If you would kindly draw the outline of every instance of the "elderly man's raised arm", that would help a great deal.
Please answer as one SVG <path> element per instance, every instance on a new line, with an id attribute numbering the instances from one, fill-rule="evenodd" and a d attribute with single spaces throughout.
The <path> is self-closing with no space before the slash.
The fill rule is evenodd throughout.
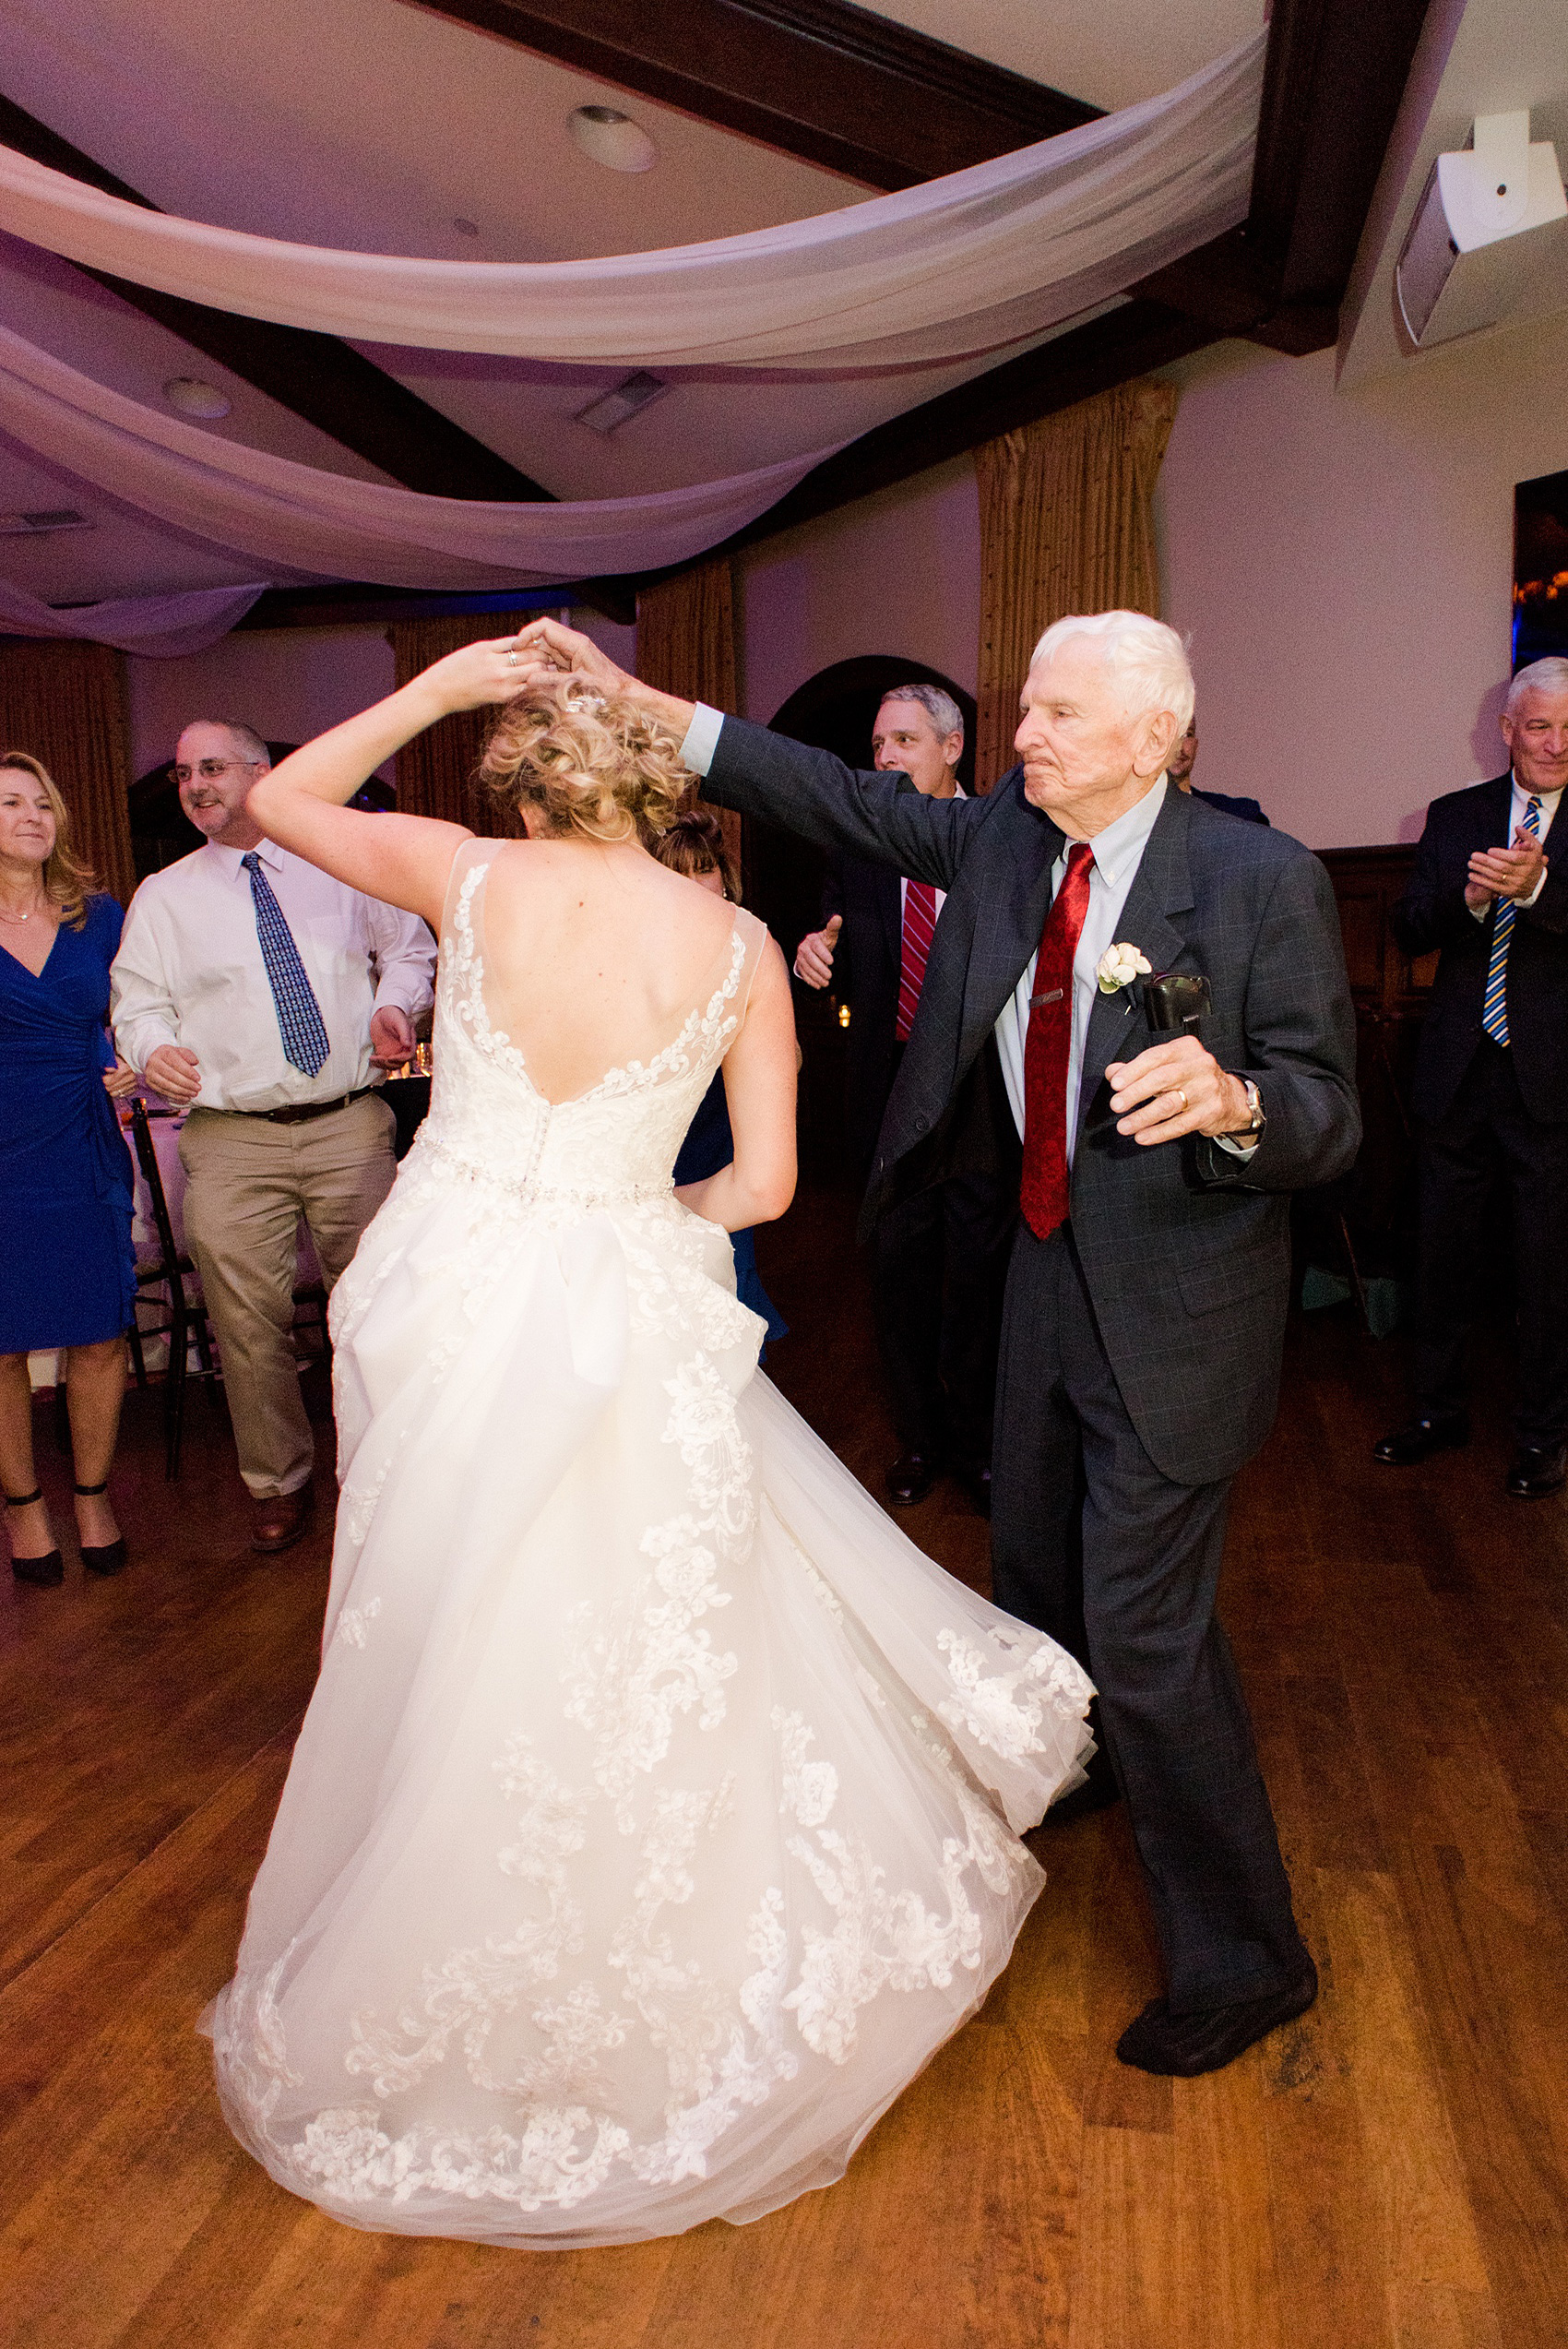
<path id="1" fill-rule="evenodd" d="M 929 799 L 897 774 L 856 771 L 827 752 L 803 745 L 761 727 L 652 688 L 624 672 L 589 638 L 543 617 L 528 624 L 516 639 L 520 684 L 537 671 L 567 672 L 588 689 L 624 694 L 646 709 L 649 718 L 682 740 L 684 763 L 703 781 L 704 796 L 829 847 L 835 846 L 946 889 L 952 888 L 977 805 L 973 801 Z"/>

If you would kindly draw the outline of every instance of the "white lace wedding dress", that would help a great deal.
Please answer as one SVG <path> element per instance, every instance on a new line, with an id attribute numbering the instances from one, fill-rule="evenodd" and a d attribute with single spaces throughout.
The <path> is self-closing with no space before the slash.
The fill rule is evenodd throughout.
<path id="1" fill-rule="evenodd" d="M 615 2244 L 756 2215 L 837 2177 L 877 2116 L 986 1996 L 1044 1878 L 1017 1836 L 1080 1771 L 1088 1683 L 1061 1649 L 978 1599 L 918 1552 L 755 1369 L 762 1322 L 736 1302 L 727 1236 L 673 1201 L 670 1173 L 685 1127 L 740 1024 L 765 931 L 741 912 L 723 961 L 666 1048 L 552 1108 L 485 1008 L 482 901 L 493 841 L 460 852 L 443 929 L 432 1114 L 332 1302 L 342 1489 L 321 1674 L 252 1899 L 235 1976 L 206 2017 L 229 2123 L 279 2184 L 356 2225 L 543 2248 Z"/>

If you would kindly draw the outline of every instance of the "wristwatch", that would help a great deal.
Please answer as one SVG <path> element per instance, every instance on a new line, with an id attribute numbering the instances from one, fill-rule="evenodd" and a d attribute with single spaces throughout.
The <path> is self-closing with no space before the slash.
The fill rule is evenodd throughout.
<path id="1" fill-rule="evenodd" d="M 1248 1124 L 1244 1128 L 1233 1129 L 1228 1139 L 1238 1139 L 1244 1137 L 1254 1139 L 1262 1134 L 1267 1121 L 1257 1085 L 1249 1078 L 1241 1078 L 1246 1094 L 1250 1115 Z"/>

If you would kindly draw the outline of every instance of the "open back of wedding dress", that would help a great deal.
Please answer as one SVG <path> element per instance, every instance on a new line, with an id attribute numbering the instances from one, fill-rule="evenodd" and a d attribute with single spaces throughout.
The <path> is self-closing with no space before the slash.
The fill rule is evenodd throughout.
<path id="1" fill-rule="evenodd" d="M 755 1369 L 763 1323 L 736 1301 L 728 1236 L 673 1200 L 670 1172 L 687 1125 L 742 1021 L 766 931 L 741 911 L 720 963 L 660 1050 L 552 1106 L 487 1008 L 482 902 L 496 841 L 459 851 L 443 928 L 431 1115 L 331 1303 L 342 1487 L 321 1672 L 251 1903 L 235 1976 L 208 2012 L 225 2113 L 236 2133 L 279 2183 L 354 2224 L 550 2248 L 624 2242 L 761 2214 L 837 2176 L 875 2119 L 986 1995 L 1044 1878 L 1016 1833 L 1078 1777 L 1089 1684 L 1060 1648 L 982 1602 L 921 1555 Z"/>

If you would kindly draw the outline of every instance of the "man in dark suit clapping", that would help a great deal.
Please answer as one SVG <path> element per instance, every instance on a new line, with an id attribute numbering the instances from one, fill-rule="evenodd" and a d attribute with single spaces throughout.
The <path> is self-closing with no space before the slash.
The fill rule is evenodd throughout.
<path id="1" fill-rule="evenodd" d="M 989 1513 L 992 1422 L 1003 1290 L 1018 1194 L 1017 1153 L 992 1043 L 969 1075 L 944 1163 L 877 1223 L 871 1245 L 877 1340 L 893 1407 L 899 1449 L 886 1474 L 890 1496 L 902 1507 L 927 1496 L 945 1461 L 984 1513 Z M 845 1137 L 861 1181 L 869 1172 L 886 1103 L 912 1028 L 944 892 L 879 863 L 833 851 L 823 901 L 824 926 L 800 941 L 795 974 L 813 988 L 832 984 L 850 1009 Z M 918 682 L 890 690 L 880 704 L 871 741 L 875 770 L 906 776 L 917 791 L 935 800 L 962 796 L 956 771 L 964 748 L 963 713 L 940 686 Z"/>
<path id="2" fill-rule="evenodd" d="M 1420 1123 L 1420 1260 L 1414 1377 L 1418 1416 L 1377 1442 L 1374 1455 L 1389 1465 L 1408 1466 L 1468 1438 L 1467 1352 L 1474 1279 L 1498 1253 L 1487 1216 L 1501 1177 L 1511 1195 L 1518 1298 L 1519 1390 L 1514 1419 L 1515 1451 L 1505 1488 L 1515 1498 L 1547 1497 L 1568 1483 L 1568 857 L 1552 854 L 1554 819 L 1568 774 L 1568 659 L 1547 657 L 1519 671 L 1510 686 L 1501 725 L 1512 757 L 1510 772 L 1445 796 L 1431 805 L 1409 884 L 1392 918 L 1397 941 L 1409 955 L 1441 954 L 1416 1063 L 1412 1104 Z"/>
<path id="3" fill-rule="evenodd" d="M 911 1032 L 883 1123 L 862 1222 L 869 1228 L 925 1178 L 969 1069 L 992 1034 L 1023 1141 L 1020 1223 L 1008 1273 L 993 1461 L 993 1596 L 1078 1653 L 1098 1683 L 1104 1745 L 1126 1800 L 1165 1964 L 1167 1987 L 1121 2035 L 1121 2060 L 1154 2073 L 1213 2071 L 1313 2002 L 1317 1977 L 1299 1933 L 1239 1675 L 1215 1609 L 1229 1481 L 1265 1437 L 1275 1413 L 1289 1279 L 1289 1193 L 1343 1174 L 1359 1146 L 1354 1021 L 1332 888 L 1321 863 L 1285 834 L 1231 820 L 1168 787 L 1165 764 L 1191 713 L 1194 684 L 1180 638 L 1145 615 L 1117 613 L 1060 621 L 1039 640 L 1024 689 L 1018 766 L 986 798 L 937 800 L 761 729 L 626 680 L 589 641 L 542 619 L 520 632 L 519 647 L 636 698 L 673 732 L 709 798 L 935 885 L 947 893 Z M 1132 950 L 1148 970 L 1207 982 L 1204 1034 L 1161 1035 Z"/>

